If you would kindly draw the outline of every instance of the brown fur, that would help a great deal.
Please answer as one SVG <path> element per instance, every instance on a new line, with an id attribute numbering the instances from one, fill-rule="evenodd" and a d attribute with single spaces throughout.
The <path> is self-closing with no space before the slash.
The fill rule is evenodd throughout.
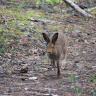
<path id="1" fill-rule="evenodd" d="M 56 61 L 57 63 L 57 74 L 59 78 L 60 75 L 60 71 L 59 64 L 61 57 L 62 53 L 63 55 L 63 59 L 65 59 L 66 52 L 67 48 L 67 40 L 65 35 L 63 34 L 65 33 L 58 32 L 60 33 L 56 33 L 52 34 L 49 38 L 45 33 L 42 33 L 44 39 L 47 43 L 47 49 L 48 57 L 52 62 L 54 66 Z"/>

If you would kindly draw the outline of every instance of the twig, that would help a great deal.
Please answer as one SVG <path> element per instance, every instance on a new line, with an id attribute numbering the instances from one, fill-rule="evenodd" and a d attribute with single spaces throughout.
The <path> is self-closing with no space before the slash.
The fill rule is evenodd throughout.
<path id="1" fill-rule="evenodd" d="M 4 18 L 4 14 L 1 15 L 4 20 L 6 28 L 7 27 L 8 29 L 7 25 L 7 21 L 5 17 Z"/>
<path id="2" fill-rule="evenodd" d="M 29 20 L 36 22 L 49 23 L 47 22 L 53 23 L 64 24 L 66 23 L 61 22 L 48 20 L 38 19 L 32 17 L 28 17 L 28 21 Z"/>
<path id="3" fill-rule="evenodd" d="M 19 23 L 16 18 L 12 15 L 14 21 L 15 20 L 17 23 L 18 25 Z"/>

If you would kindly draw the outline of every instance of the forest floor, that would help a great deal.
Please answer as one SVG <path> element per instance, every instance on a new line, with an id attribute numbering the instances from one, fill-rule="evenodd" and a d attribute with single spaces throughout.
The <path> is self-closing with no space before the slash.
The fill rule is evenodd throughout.
<path id="1" fill-rule="evenodd" d="M 46 12 L 39 9 L 25 8 L 20 9 L 19 6 L 17 9 L 2 5 L 2 9 L 0 6 L 0 61 L 0 96 L 54 96 L 96 96 L 96 20 L 89 18 L 89 19 L 82 16 L 77 16 L 73 14 L 64 14 L 56 12 L 54 12 L 50 13 L 46 11 Z M 68 40 L 67 64 L 66 65 L 64 70 L 60 68 L 61 72 L 61 77 L 57 79 L 57 68 L 53 68 L 53 67 L 47 57 L 46 50 L 46 43 L 43 39 L 42 34 L 40 33 L 45 32 L 50 35 L 51 34 L 55 32 L 61 32 L 65 33 Z M 32 21 L 27 18 L 31 17 L 37 19 L 37 21 Z M 96 15 L 96 11 L 93 13 Z M 38 21 L 39 18 L 42 21 Z"/>

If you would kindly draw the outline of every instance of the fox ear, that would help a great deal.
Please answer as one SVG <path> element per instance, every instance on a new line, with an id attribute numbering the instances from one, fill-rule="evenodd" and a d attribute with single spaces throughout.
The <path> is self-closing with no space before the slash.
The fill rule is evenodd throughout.
<path id="1" fill-rule="evenodd" d="M 52 42 L 55 46 L 55 44 L 58 38 L 58 33 L 55 33 L 52 38 Z"/>
<path id="2" fill-rule="evenodd" d="M 42 33 L 44 39 L 47 43 L 47 45 L 50 41 L 49 37 L 44 33 Z"/>

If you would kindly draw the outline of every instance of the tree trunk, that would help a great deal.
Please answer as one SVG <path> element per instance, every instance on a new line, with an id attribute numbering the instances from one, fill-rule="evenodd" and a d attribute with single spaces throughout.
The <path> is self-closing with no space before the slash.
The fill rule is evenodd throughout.
<path id="1" fill-rule="evenodd" d="M 66 4 L 70 6 L 77 11 L 83 15 L 83 16 L 88 17 L 95 18 L 95 17 L 88 13 L 84 10 L 80 8 L 80 7 L 70 0 L 63 0 Z"/>

